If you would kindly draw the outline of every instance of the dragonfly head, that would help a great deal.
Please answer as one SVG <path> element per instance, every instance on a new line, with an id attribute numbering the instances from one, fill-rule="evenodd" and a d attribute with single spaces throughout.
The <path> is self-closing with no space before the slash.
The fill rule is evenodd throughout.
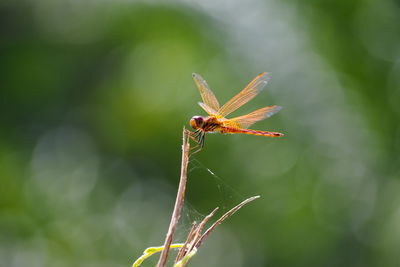
<path id="1" fill-rule="evenodd" d="M 190 124 L 193 129 L 195 129 L 202 128 L 204 124 L 204 118 L 201 116 L 193 116 L 190 121 Z"/>

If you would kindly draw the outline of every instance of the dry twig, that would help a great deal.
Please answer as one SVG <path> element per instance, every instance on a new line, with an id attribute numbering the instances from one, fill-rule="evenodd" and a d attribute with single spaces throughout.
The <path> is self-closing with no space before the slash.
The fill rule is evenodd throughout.
<path id="1" fill-rule="evenodd" d="M 197 223 L 195 220 L 192 225 L 191 229 L 188 234 L 187 238 L 185 242 L 179 251 L 177 255 L 175 260 L 174 265 L 185 256 L 185 254 L 188 250 L 187 248 L 196 232 L 197 227 Z"/>
<path id="2" fill-rule="evenodd" d="M 174 233 L 175 233 L 176 227 L 180 217 L 183 206 L 185 192 L 186 186 L 187 174 L 187 170 L 189 155 L 190 145 L 188 136 L 188 132 L 184 127 L 183 132 L 182 159 L 181 166 L 181 172 L 176 201 L 175 204 L 170 223 L 164 244 L 164 248 L 160 256 L 157 266 L 160 267 L 164 267 L 168 258 L 169 248 L 172 242 Z"/>
<path id="3" fill-rule="evenodd" d="M 227 212 L 215 222 L 212 226 L 208 228 L 198 241 L 196 242 L 195 247 L 196 249 L 200 247 L 200 246 L 203 242 L 216 227 L 220 224 L 226 219 L 230 216 L 234 214 L 235 212 L 248 203 L 260 197 L 261 196 L 254 196 L 245 200 Z"/>
<path id="4" fill-rule="evenodd" d="M 204 241 L 216 227 L 242 207 L 248 203 L 260 197 L 259 196 L 255 196 L 247 199 L 242 202 L 227 212 L 222 216 L 204 232 L 204 234 L 201 233 L 204 226 L 210 218 L 214 215 L 218 208 L 215 208 L 209 215 L 204 218 L 200 224 L 196 227 L 193 225 L 191 230 L 188 235 L 187 239 L 185 243 L 181 248 L 175 261 L 174 266 L 184 267 L 184 265 L 188 262 L 190 258 L 196 254 L 197 250 Z"/>
<path id="5" fill-rule="evenodd" d="M 188 235 L 187 239 L 183 247 L 181 248 L 175 261 L 175 264 L 192 251 L 195 247 L 195 245 L 201 236 L 201 233 L 204 226 L 207 222 L 216 212 L 219 208 L 217 206 L 210 214 L 206 216 L 198 226 L 194 229 L 195 223 L 194 224 L 191 230 Z"/>
<path id="6" fill-rule="evenodd" d="M 214 215 L 218 208 L 216 208 L 208 215 L 204 218 L 200 224 L 194 222 L 192 227 L 184 244 L 179 246 L 181 247 L 175 260 L 175 266 L 179 266 L 183 267 L 192 256 L 195 255 L 197 250 L 214 229 L 226 219 L 235 213 L 235 212 L 248 203 L 260 197 L 258 195 L 245 200 L 227 212 L 215 222 L 202 234 L 203 228 L 209 219 Z M 157 267 L 165 267 L 175 231 L 182 211 L 186 186 L 187 176 L 187 168 L 189 160 L 190 145 L 189 141 L 190 135 L 189 131 L 184 128 L 183 131 L 182 159 L 180 180 L 177 195 L 173 212 L 168 230 L 161 254 L 158 262 Z"/>

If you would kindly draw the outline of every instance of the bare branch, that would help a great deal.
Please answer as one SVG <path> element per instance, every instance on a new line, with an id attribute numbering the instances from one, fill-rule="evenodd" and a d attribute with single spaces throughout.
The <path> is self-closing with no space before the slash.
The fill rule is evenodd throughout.
<path id="1" fill-rule="evenodd" d="M 195 245 L 195 248 L 199 248 L 203 242 L 214 229 L 226 219 L 230 216 L 234 214 L 235 212 L 248 203 L 260 197 L 261 196 L 255 196 L 247 199 L 242 202 L 227 212 L 221 217 L 210 227 L 209 227 L 197 242 Z"/>
<path id="2" fill-rule="evenodd" d="M 183 133 L 182 158 L 181 167 L 181 172 L 179 185 L 175 204 L 170 223 L 164 244 L 164 249 L 161 253 L 157 266 L 160 267 L 164 267 L 166 263 L 168 256 L 169 252 L 169 248 L 172 242 L 174 233 L 175 233 L 176 227 L 180 217 L 183 206 L 186 186 L 187 176 L 187 170 L 189 155 L 190 145 L 188 136 L 188 132 L 184 126 Z"/>
<path id="3" fill-rule="evenodd" d="M 184 244 L 179 251 L 175 260 L 174 264 L 175 264 L 184 257 L 184 256 L 188 250 L 187 249 L 188 245 L 190 244 L 193 237 L 194 236 L 197 229 L 197 223 L 195 220 L 192 225 L 191 229 L 188 234 L 187 238 Z"/>
<path id="4" fill-rule="evenodd" d="M 198 241 L 201 237 L 202 235 L 202 231 L 204 226 L 207 222 L 216 212 L 219 208 L 217 207 L 208 215 L 207 215 L 199 225 L 197 228 L 196 233 L 196 235 L 195 235 L 191 245 L 188 251 L 188 252 L 192 251 L 195 247 Z"/>

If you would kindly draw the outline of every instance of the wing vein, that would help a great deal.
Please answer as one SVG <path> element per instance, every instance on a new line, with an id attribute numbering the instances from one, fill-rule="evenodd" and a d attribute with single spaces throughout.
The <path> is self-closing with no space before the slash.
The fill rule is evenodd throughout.
<path id="1" fill-rule="evenodd" d="M 256 77 L 240 92 L 236 95 L 219 109 L 216 109 L 221 116 L 225 117 L 255 97 L 265 86 L 271 78 L 270 73 L 265 72 L 260 74 Z"/>
<path id="2" fill-rule="evenodd" d="M 204 108 L 204 106 L 200 105 L 205 111 L 211 115 L 209 111 L 209 110 L 213 110 L 217 111 L 221 108 L 218 101 L 214 94 L 209 87 L 207 83 L 199 74 L 193 73 L 192 76 L 195 83 L 198 88 L 199 91 L 202 99 L 205 105 L 211 109 Z"/>
<path id="3" fill-rule="evenodd" d="M 253 124 L 261 120 L 267 119 L 276 113 L 281 110 L 282 107 L 275 105 L 271 106 L 270 106 L 259 109 L 248 114 L 230 119 L 230 121 L 232 121 L 237 124 L 240 128 L 244 128 L 244 129 L 249 127 Z"/>

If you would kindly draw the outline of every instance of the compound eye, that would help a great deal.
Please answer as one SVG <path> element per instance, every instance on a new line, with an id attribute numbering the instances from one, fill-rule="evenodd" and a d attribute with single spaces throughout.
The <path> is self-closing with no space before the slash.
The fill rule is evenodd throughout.
<path id="1" fill-rule="evenodd" d="M 192 117 L 190 121 L 190 126 L 191 124 L 192 128 L 197 129 L 202 127 L 204 122 L 203 117 L 199 116 L 195 116 L 193 117 Z"/>
<path id="2" fill-rule="evenodd" d="M 197 126 L 201 126 L 203 123 L 204 122 L 203 117 L 199 116 L 195 117 L 196 123 L 199 125 Z"/>

